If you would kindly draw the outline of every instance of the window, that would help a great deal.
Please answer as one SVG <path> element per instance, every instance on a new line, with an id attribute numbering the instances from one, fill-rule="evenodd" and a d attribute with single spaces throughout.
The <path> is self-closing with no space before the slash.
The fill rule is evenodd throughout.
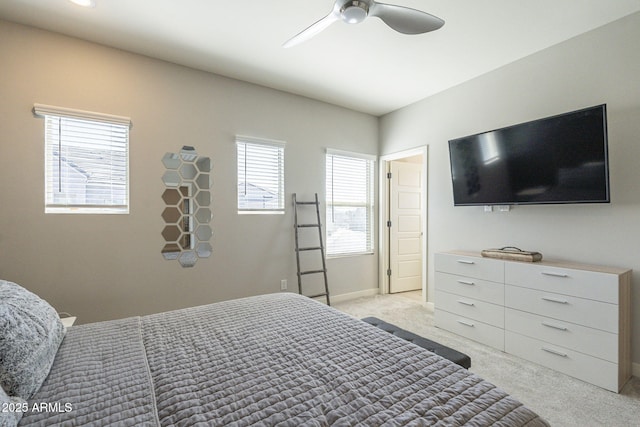
<path id="1" fill-rule="evenodd" d="M 238 213 L 284 213 L 284 143 L 275 141 L 260 140 L 253 138 L 237 137 L 238 195 Z"/>
<path id="2" fill-rule="evenodd" d="M 327 200 L 326 204 L 327 242 L 327 255 L 332 256 L 373 253 L 374 185 L 373 173 L 374 169 L 374 157 L 328 150 L 326 158 L 326 188 Z"/>
<path id="3" fill-rule="evenodd" d="M 45 118 L 45 213 L 129 213 L 128 150 L 130 120 L 127 118 L 35 104 L 34 113 Z"/>

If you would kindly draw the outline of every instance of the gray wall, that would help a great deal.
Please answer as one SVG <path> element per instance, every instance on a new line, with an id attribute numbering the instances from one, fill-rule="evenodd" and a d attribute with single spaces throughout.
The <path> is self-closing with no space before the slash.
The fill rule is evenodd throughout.
<path id="1" fill-rule="evenodd" d="M 371 154 L 378 151 L 378 118 L 331 105 L 40 30 L 0 21 L 0 197 L 0 277 L 21 284 L 51 302 L 58 311 L 70 312 L 85 322 L 156 312 L 232 298 L 280 291 L 280 279 L 288 279 L 289 289 L 297 292 L 290 194 L 296 192 L 308 197 L 317 191 L 324 198 L 324 156 L 326 147 Z M 127 215 L 44 215 L 43 119 L 34 118 L 31 112 L 34 102 L 132 117 L 130 150 L 131 214 Z M 199 154 L 212 157 L 213 256 L 199 261 L 193 269 L 182 269 L 176 261 L 165 261 L 160 254 L 162 246 L 162 155 L 179 150 L 182 145 L 194 145 Z M 235 134 L 286 141 L 285 190 L 287 194 L 287 215 L 237 215 L 236 208 Z M 377 289 L 377 256 L 364 256 L 330 260 L 328 264 L 330 287 L 334 295 Z"/>
<path id="2" fill-rule="evenodd" d="M 640 50 L 640 14 L 635 14 L 540 52 L 381 118 L 381 156 L 425 144 L 429 144 L 429 219 L 428 236 L 429 260 L 433 259 L 433 252 L 454 249 L 479 250 L 509 245 L 542 252 L 545 258 L 633 268 L 633 360 L 640 363 L 640 250 L 637 245 L 640 240 L 640 190 Z M 509 212 L 484 213 L 482 207 L 453 207 L 452 192 L 447 143 L 450 139 L 598 104 L 606 102 L 608 109 L 611 204 L 595 205 L 566 205 L 520 206 Z M 430 263 L 428 278 L 429 300 L 433 301 L 433 262 Z"/>

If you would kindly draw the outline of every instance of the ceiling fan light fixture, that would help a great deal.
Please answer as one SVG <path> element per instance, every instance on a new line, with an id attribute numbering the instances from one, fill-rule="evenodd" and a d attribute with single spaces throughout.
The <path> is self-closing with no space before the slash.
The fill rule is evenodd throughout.
<path id="1" fill-rule="evenodd" d="M 349 24 L 356 24 L 361 22 L 367 17 L 368 13 L 368 4 L 363 1 L 350 1 L 344 5 L 340 11 L 340 16 L 343 21 Z"/>
<path id="2" fill-rule="evenodd" d="M 439 29 L 444 25 L 444 20 L 422 11 L 402 6 L 378 2 L 374 0 L 335 0 L 334 5 L 331 12 L 284 43 L 283 48 L 289 48 L 308 40 L 323 31 L 336 21 L 342 21 L 349 24 L 356 24 L 362 22 L 369 16 L 378 18 L 395 31 L 405 34 L 421 34 Z"/>

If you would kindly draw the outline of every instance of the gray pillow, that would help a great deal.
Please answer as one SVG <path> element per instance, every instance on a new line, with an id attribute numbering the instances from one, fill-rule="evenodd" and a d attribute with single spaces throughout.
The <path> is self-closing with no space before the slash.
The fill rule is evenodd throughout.
<path id="1" fill-rule="evenodd" d="M 0 384 L 9 396 L 16 396 L 26 399 L 31 398 L 38 390 L 48 374 L 59 346 L 64 336 L 64 329 L 57 313 L 48 303 L 29 291 L 12 282 L 0 280 Z"/>
<path id="2" fill-rule="evenodd" d="M 18 421 L 22 418 L 23 412 L 26 412 L 27 406 L 26 401 L 17 397 L 9 397 L 1 386 L 0 389 L 0 427 L 13 427 L 17 425 Z"/>

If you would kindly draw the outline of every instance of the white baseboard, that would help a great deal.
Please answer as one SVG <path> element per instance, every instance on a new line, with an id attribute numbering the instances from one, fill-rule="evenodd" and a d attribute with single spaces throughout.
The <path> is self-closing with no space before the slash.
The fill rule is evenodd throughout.
<path id="1" fill-rule="evenodd" d="M 636 377 L 640 378 L 640 363 L 632 363 L 632 375 Z"/>
<path id="2" fill-rule="evenodd" d="M 379 294 L 379 288 L 371 288 L 373 289 L 368 289 L 360 291 L 349 293 L 337 295 L 330 295 L 331 302 L 341 302 L 363 297 L 371 296 Z"/>

